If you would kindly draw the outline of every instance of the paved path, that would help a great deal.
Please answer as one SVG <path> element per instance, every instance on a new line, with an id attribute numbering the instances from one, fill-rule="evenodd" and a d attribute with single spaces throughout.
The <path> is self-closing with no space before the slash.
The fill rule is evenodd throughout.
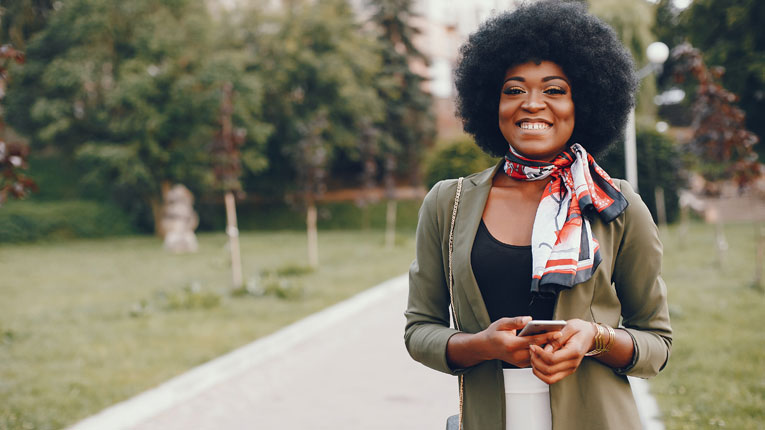
<path id="1" fill-rule="evenodd" d="M 279 429 L 283 430 L 322 429 L 344 430 L 443 429 L 446 417 L 457 412 L 457 391 L 456 378 L 429 369 L 411 360 L 402 344 L 407 282 L 405 276 L 400 276 L 300 321 L 280 331 L 189 371 L 155 388 L 105 410 L 72 426 L 69 430 L 155 430 Z M 635 386 L 642 414 L 649 418 L 657 413 L 645 383 Z M 660 422 L 643 417 L 648 429 L 662 429 Z"/>

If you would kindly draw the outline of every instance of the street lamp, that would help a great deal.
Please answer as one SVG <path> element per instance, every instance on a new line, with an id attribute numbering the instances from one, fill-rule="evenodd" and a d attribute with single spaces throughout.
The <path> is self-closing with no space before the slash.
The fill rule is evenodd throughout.
<path id="1" fill-rule="evenodd" d="M 634 107 L 630 110 L 625 137 L 625 166 L 626 180 L 631 184 L 635 191 L 638 191 L 638 184 L 636 144 L 635 110 Z M 641 80 L 649 75 L 653 72 L 659 70 L 669 55 L 669 49 L 666 44 L 659 42 L 653 42 L 646 48 L 646 55 L 649 63 L 637 72 L 638 79 Z"/>

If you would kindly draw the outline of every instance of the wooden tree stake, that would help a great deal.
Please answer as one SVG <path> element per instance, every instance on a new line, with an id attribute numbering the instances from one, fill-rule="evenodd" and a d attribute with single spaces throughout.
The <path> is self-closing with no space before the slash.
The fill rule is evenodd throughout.
<path id="1" fill-rule="evenodd" d="M 224 194 L 227 223 L 226 232 L 229 238 L 229 245 L 231 257 L 232 271 L 232 280 L 234 288 L 240 288 L 243 284 L 242 268 L 239 241 L 239 233 L 237 225 L 237 221 L 235 204 L 235 200 L 233 192 L 229 191 Z"/>
<path id="2" fill-rule="evenodd" d="M 397 206 L 397 201 L 392 199 L 387 201 L 386 222 L 386 237 L 385 241 L 386 245 L 386 248 L 391 249 L 394 247 L 395 243 L 396 218 Z"/>
<path id="3" fill-rule="evenodd" d="M 307 226 L 308 256 L 309 266 L 315 269 L 319 267 L 318 243 L 317 222 L 317 209 L 314 201 L 310 201 L 307 208 L 307 219 L 306 217 Z"/>

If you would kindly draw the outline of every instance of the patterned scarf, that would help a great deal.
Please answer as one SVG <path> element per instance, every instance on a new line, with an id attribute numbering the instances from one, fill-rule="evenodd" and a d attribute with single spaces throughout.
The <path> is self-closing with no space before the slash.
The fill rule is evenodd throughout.
<path id="1" fill-rule="evenodd" d="M 541 180 L 552 176 L 551 181 L 545 188 L 537 210 L 532 232 L 532 275 L 531 292 L 535 295 L 550 295 L 590 279 L 601 261 L 598 242 L 593 235 L 589 220 L 581 215 L 583 209 L 594 210 L 605 223 L 610 222 L 625 210 L 628 203 L 609 176 L 579 144 L 573 144 L 569 149 L 561 153 L 551 162 L 531 160 L 520 155 L 511 147 L 505 158 L 504 170 L 511 178 L 528 181 Z"/>

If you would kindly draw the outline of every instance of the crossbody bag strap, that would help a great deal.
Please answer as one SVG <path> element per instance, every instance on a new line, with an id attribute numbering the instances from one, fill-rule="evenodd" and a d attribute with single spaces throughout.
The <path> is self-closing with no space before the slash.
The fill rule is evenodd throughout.
<path id="1" fill-rule="evenodd" d="M 449 253 L 448 257 L 449 273 L 449 286 L 450 302 L 455 328 L 460 331 L 460 328 L 454 303 L 453 287 L 454 283 L 453 272 L 453 257 L 454 231 L 456 219 L 463 182 L 463 176 L 458 179 L 450 227 L 449 240 Z M 464 396 L 463 382 L 464 376 L 459 374 L 459 430 L 462 430 L 463 406 L 463 394 Z"/>

